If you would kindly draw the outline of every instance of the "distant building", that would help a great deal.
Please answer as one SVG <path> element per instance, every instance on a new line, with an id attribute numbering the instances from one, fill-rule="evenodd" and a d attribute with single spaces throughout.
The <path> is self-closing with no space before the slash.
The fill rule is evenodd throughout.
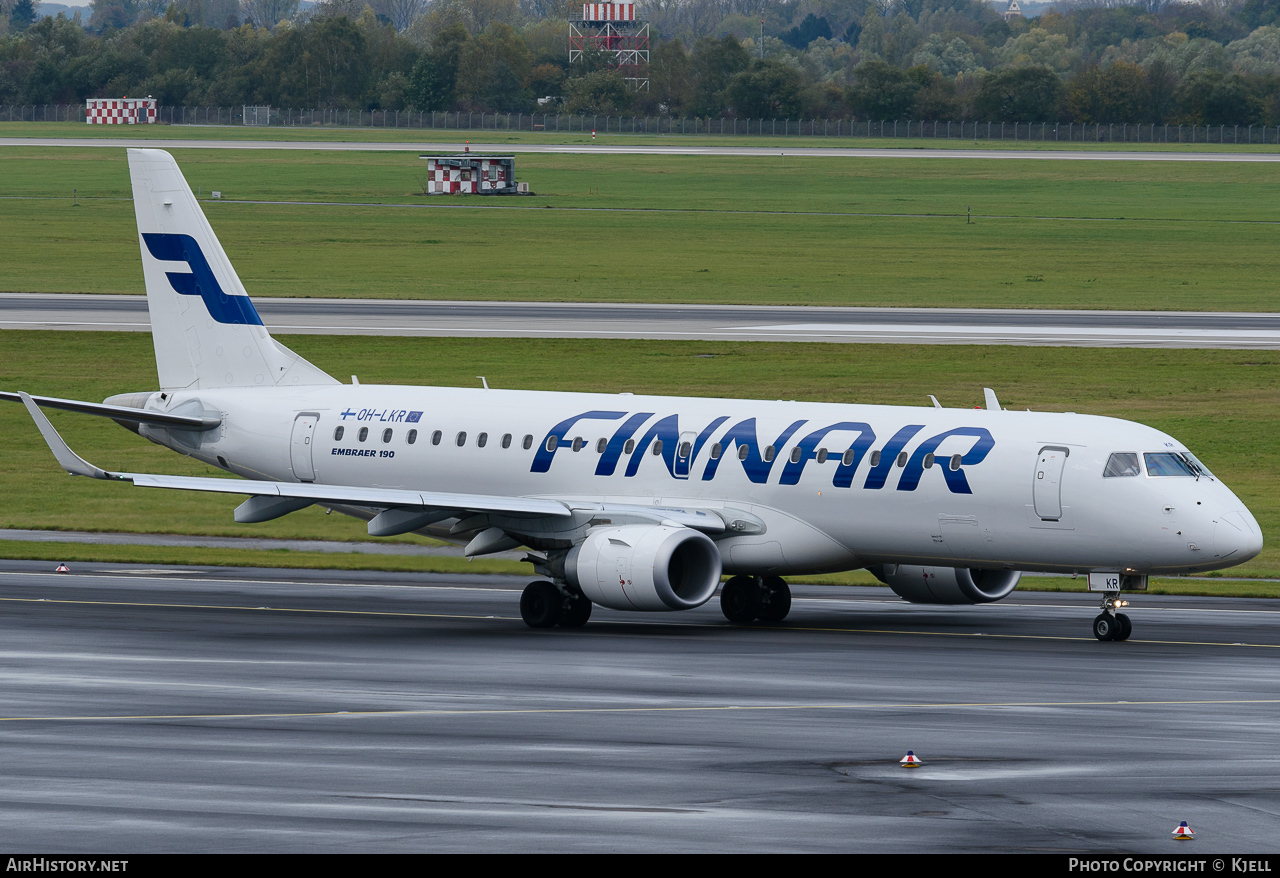
<path id="1" fill-rule="evenodd" d="M 86 124 L 152 124 L 156 122 L 157 102 L 153 97 L 133 98 L 86 98 Z"/>
<path id="2" fill-rule="evenodd" d="M 1003 18 L 1007 21 L 1014 17 L 1023 17 L 1022 9 L 1019 0 L 1009 0 L 1008 6 L 1003 14 Z"/>
<path id="3" fill-rule="evenodd" d="M 428 162 L 427 194 L 476 194 L 485 195 L 528 194 L 527 184 L 517 184 L 514 179 L 514 156 L 494 156 L 465 153 L 452 155 L 434 156 L 422 155 Z"/>

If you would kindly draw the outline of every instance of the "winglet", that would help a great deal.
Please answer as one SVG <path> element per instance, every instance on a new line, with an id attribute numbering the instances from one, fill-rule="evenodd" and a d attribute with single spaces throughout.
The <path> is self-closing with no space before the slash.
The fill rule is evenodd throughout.
<path id="1" fill-rule="evenodd" d="M 18 395 L 26 407 L 60 465 L 70 474 L 86 476 L 97 479 L 110 479 L 119 478 L 87 462 L 73 452 L 33 400 L 29 394 L 19 391 Z"/>
<path id="2" fill-rule="evenodd" d="M 984 388 L 985 401 L 987 409 L 991 411 L 1002 411 L 1001 406 L 993 389 L 989 388 Z"/>

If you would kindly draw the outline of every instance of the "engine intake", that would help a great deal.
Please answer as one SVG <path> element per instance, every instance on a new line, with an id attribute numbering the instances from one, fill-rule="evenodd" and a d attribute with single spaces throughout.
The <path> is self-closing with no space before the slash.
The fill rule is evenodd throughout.
<path id="1" fill-rule="evenodd" d="M 688 528 L 668 525 L 635 525 L 604 528 L 592 531 L 584 541 L 569 552 L 565 562 L 565 577 L 592 602 L 611 609 L 657 611 L 692 609 L 706 603 L 714 594 L 720 579 L 722 567 L 719 551 L 713 541 L 703 533 Z"/>
<path id="2" fill-rule="evenodd" d="M 936 604 L 974 604 L 998 601 L 1008 596 L 1019 583 L 1021 571 L 897 565 L 878 565 L 868 569 L 902 598 L 913 603 Z"/>

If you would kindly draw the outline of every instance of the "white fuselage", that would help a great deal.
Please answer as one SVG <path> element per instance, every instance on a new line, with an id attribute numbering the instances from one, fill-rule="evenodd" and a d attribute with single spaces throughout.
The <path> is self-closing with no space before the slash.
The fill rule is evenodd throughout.
<path id="1" fill-rule="evenodd" d="M 1186 451 L 1180 442 L 1150 427 L 1117 419 L 1075 414 L 374 385 L 182 391 L 153 396 L 149 407 L 172 411 L 194 400 L 225 418 L 221 428 L 204 435 L 193 456 L 248 478 L 559 499 L 569 502 L 738 510 L 764 526 L 715 538 L 728 572 L 819 572 L 895 563 L 1038 571 L 1120 570 L 1135 573 L 1186 573 L 1228 567 L 1258 554 L 1261 531 L 1246 507 L 1217 478 L 1149 474 L 1103 478 L 1110 454 Z M 192 451 L 156 430 L 143 432 L 158 441 Z"/>

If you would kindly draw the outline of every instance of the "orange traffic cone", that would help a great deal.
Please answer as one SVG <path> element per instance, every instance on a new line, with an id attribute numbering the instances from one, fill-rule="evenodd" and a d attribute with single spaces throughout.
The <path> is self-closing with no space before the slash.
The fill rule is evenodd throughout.
<path id="1" fill-rule="evenodd" d="M 907 768 L 915 768 L 923 764 L 920 759 L 916 757 L 913 751 L 909 750 L 905 756 L 900 761 L 900 766 Z"/>
<path id="2" fill-rule="evenodd" d="M 1178 827 L 1174 830 L 1172 834 L 1175 840 L 1190 840 L 1194 839 L 1194 831 L 1188 825 L 1186 821 L 1182 821 Z"/>

